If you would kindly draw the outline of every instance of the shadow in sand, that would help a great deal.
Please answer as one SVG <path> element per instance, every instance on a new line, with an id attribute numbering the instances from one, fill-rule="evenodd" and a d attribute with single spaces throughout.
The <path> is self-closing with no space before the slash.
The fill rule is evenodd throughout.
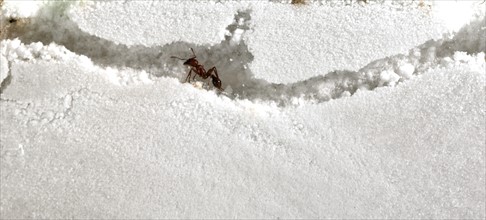
<path id="1" fill-rule="evenodd" d="M 185 79 L 185 73 L 181 72 L 182 61 L 170 58 L 171 56 L 186 57 L 193 56 L 188 48 L 194 48 L 198 61 L 208 69 L 216 65 L 225 90 L 222 94 L 234 99 L 264 100 L 276 102 L 281 107 L 292 103 L 292 99 L 299 98 L 315 102 L 322 102 L 354 94 L 359 89 L 371 90 L 377 87 L 398 83 L 407 79 L 399 74 L 399 79 L 395 81 L 384 80 L 382 76 L 383 71 L 400 72 L 400 66 L 406 63 L 413 65 L 415 74 L 421 73 L 426 69 L 440 64 L 440 59 L 452 56 L 455 51 L 464 51 L 474 54 L 485 50 L 484 44 L 485 40 L 484 19 L 473 22 L 464 27 L 451 39 L 431 40 L 413 49 L 406 55 L 398 55 L 374 61 L 357 71 L 335 71 L 327 73 L 294 83 L 282 84 L 270 83 L 264 80 L 254 78 L 248 66 L 254 58 L 244 41 L 236 41 L 237 30 L 250 30 L 251 14 L 250 9 L 236 12 L 233 22 L 226 27 L 229 33 L 218 45 L 198 45 L 186 42 L 175 42 L 159 46 L 148 47 L 139 45 L 127 46 L 103 39 L 85 32 L 78 27 L 76 23 L 63 15 L 46 17 L 40 16 L 33 19 L 11 34 L 10 38 L 19 37 L 23 43 L 40 42 L 47 44 L 52 42 L 64 46 L 69 50 L 77 54 L 89 57 L 96 65 L 121 69 L 130 68 L 146 71 L 157 77 L 173 77 L 181 79 Z"/>

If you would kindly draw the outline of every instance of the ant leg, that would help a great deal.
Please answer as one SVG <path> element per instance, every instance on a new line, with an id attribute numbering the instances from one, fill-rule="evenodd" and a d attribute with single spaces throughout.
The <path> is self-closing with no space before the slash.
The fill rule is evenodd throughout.
<path id="1" fill-rule="evenodd" d="M 209 79 L 208 80 L 208 85 L 210 85 L 210 83 L 209 83 L 212 79 L 213 78 L 208 76 L 211 76 L 212 72 L 216 70 L 216 69 L 217 68 L 213 67 L 211 68 L 207 71 L 207 75 Z"/>
<path id="2" fill-rule="evenodd" d="M 195 73 L 192 80 L 194 81 L 196 76 L 198 75 L 196 74 Z"/>
<path id="3" fill-rule="evenodd" d="M 191 68 L 187 76 L 186 77 L 185 82 L 190 82 L 190 78 L 192 71 L 192 70 Z"/>
<path id="4" fill-rule="evenodd" d="M 217 78 L 219 78 L 216 67 L 212 67 L 212 68 L 208 70 L 207 74 L 210 75 L 212 75 L 210 74 L 214 71 L 215 74 Z"/>
<path id="5" fill-rule="evenodd" d="M 211 76 L 212 82 L 214 86 L 215 87 L 221 90 L 223 90 L 221 86 L 221 81 L 218 75 L 216 67 L 212 67 L 212 68 L 208 70 L 207 75 L 210 76 Z M 215 76 L 212 75 L 213 71 Z"/>

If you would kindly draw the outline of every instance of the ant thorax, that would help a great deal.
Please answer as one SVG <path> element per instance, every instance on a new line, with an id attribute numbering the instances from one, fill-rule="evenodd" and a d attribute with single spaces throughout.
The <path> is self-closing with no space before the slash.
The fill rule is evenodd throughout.
<path id="1" fill-rule="evenodd" d="M 197 65 L 199 66 L 195 67 L 196 69 L 196 73 L 199 75 L 204 78 L 207 78 L 206 74 L 206 70 L 205 70 L 203 65 Z"/>

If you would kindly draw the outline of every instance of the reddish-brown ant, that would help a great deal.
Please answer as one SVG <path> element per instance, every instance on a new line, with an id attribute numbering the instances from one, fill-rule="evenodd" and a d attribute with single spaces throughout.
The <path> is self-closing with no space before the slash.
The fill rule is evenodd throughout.
<path id="1" fill-rule="evenodd" d="M 186 82 L 190 82 L 190 78 L 193 71 L 196 73 L 193 77 L 193 81 L 195 79 L 196 75 L 198 75 L 204 79 L 206 79 L 209 77 L 211 77 L 213 85 L 217 88 L 221 90 L 223 90 L 221 86 L 222 86 L 221 81 L 219 77 L 217 72 L 216 67 L 212 67 L 207 71 L 205 70 L 203 65 L 199 65 L 194 51 L 192 47 L 191 50 L 194 56 L 191 58 L 187 59 L 178 58 L 180 57 L 171 56 L 171 58 L 176 58 L 182 60 L 186 60 L 183 64 L 188 66 L 191 68 L 186 78 Z"/>

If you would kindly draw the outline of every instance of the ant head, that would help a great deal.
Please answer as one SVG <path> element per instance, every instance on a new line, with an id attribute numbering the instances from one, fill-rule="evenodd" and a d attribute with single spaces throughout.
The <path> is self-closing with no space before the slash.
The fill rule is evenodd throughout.
<path id="1" fill-rule="evenodd" d="M 193 57 L 186 60 L 183 64 L 183 65 L 194 66 L 198 66 L 198 61 L 196 60 L 196 56 L 194 51 L 192 47 L 191 50 L 194 56 Z M 185 60 L 185 59 L 174 56 L 169 57 L 171 58 L 175 58 L 181 60 Z"/>
<path id="2" fill-rule="evenodd" d="M 198 61 L 196 60 L 196 56 L 194 51 L 193 48 L 190 48 L 194 56 L 191 58 L 190 58 L 184 62 L 184 65 L 195 66 L 199 65 L 198 64 Z"/>
<path id="3" fill-rule="evenodd" d="M 182 64 L 184 65 L 193 66 L 197 66 L 198 64 L 198 62 L 195 58 L 194 56 L 193 58 L 191 58 L 187 60 Z"/>
<path id="4" fill-rule="evenodd" d="M 222 86 L 221 80 L 219 78 L 212 75 L 211 76 L 213 85 L 217 88 L 221 90 L 223 90 L 221 86 Z"/>

